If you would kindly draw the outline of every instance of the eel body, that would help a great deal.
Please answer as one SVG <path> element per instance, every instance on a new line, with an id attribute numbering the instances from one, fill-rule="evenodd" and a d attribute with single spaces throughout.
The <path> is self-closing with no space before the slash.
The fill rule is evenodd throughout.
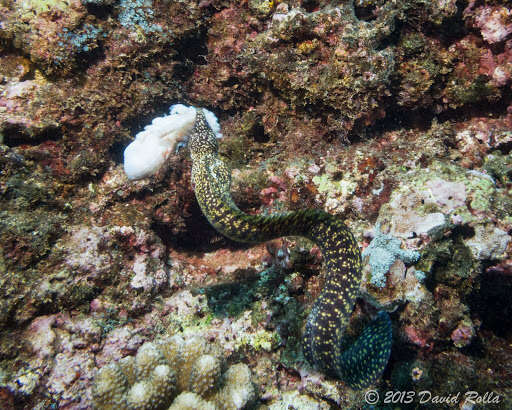
<path id="1" fill-rule="evenodd" d="M 232 240 L 249 243 L 258 243 L 285 236 L 300 236 L 308 238 L 317 244 L 322 252 L 326 274 L 325 284 L 314 304 L 307 319 L 303 341 L 303 352 L 308 362 L 330 377 L 341 379 L 355 389 L 362 389 L 373 383 L 382 373 L 388 361 L 392 344 L 391 323 L 387 313 L 381 311 L 351 346 L 342 351 L 344 342 L 343 334 L 354 307 L 361 279 L 361 256 L 357 243 L 348 227 L 337 218 L 321 210 L 309 209 L 266 216 L 246 214 L 237 207 L 230 194 L 231 172 L 219 157 L 217 139 L 205 120 L 202 110 L 197 110 L 196 122 L 189 138 L 189 147 L 192 160 L 192 180 L 197 200 L 203 213 L 215 229 Z"/>

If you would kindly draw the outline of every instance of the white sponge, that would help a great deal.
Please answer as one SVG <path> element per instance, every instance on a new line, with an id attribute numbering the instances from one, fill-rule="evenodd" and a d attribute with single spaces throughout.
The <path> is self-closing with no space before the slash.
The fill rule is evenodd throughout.
<path id="1" fill-rule="evenodd" d="M 143 131 L 137 134 L 134 141 L 128 145 L 124 152 L 124 170 L 129 179 L 134 180 L 150 176 L 157 172 L 171 153 L 175 152 L 176 148 L 179 143 L 186 143 L 189 134 L 193 127 L 196 116 L 196 108 L 191 106 L 186 106 L 182 104 L 177 104 L 170 107 L 170 115 L 155 118 L 150 125 L 146 126 Z M 218 138 L 223 137 L 220 133 L 220 126 L 215 115 L 210 111 L 203 109 L 207 122 L 215 133 Z"/>

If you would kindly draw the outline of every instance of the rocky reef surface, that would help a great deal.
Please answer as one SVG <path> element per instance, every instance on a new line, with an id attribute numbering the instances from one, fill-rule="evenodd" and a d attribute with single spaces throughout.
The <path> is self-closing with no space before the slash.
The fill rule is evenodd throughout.
<path id="1" fill-rule="evenodd" d="M 353 337 L 379 308 L 389 311 L 394 325 L 394 343 L 390 363 L 375 389 L 381 408 L 389 392 L 412 392 L 414 409 L 423 390 L 432 393 L 428 404 L 450 396 L 460 408 L 512 408 L 512 5 L 505 0 L 343 0 L 238 1 L 203 0 L 0 0 L 0 409 L 67 409 L 114 408 L 136 397 L 139 408 L 198 408 L 317 409 L 358 408 L 369 405 L 367 391 L 355 391 L 310 369 L 299 350 L 304 319 L 323 284 L 320 251 L 305 239 L 287 238 L 251 248 L 220 238 L 200 212 L 190 183 L 190 160 L 182 149 L 154 177 L 130 183 L 122 170 L 122 150 L 144 126 L 179 102 L 211 109 L 219 118 L 224 136 L 219 148 L 233 170 L 233 198 L 247 213 L 266 213 L 310 207 L 321 208 L 342 218 L 352 228 L 366 258 L 361 293 L 347 336 Z M 199 340 L 211 346 L 187 362 L 157 348 L 165 340 Z M 194 379 L 194 366 L 213 376 L 207 380 Z"/>

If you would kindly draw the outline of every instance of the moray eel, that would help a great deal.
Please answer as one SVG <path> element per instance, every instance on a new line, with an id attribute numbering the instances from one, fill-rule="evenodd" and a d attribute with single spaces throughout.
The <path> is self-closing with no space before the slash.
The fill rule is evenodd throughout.
<path id="1" fill-rule="evenodd" d="M 362 389 L 373 383 L 382 373 L 389 359 L 392 341 L 391 322 L 387 313 L 381 311 L 349 348 L 342 350 L 346 342 L 343 337 L 344 330 L 349 321 L 358 292 L 361 278 L 361 257 L 359 248 L 349 228 L 337 218 L 321 210 L 309 209 L 267 216 L 246 214 L 236 206 L 230 194 L 231 172 L 219 157 L 217 139 L 205 120 L 202 110 L 197 110 L 197 117 L 188 144 L 192 161 L 192 182 L 200 208 L 212 226 L 223 235 L 235 241 L 250 243 L 258 243 L 284 236 L 303 236 L 315 242 L 322 251 L 326 273 L 325 283 L 308 316 L 303 339 L 303 351 L 308 362 L 328 376 L 342 380 L 355 389 Z"/>

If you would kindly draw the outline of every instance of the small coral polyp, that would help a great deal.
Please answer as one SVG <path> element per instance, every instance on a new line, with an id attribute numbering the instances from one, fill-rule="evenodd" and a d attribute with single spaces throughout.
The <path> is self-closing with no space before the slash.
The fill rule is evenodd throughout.
<path id="1" fill-rule="evenodd" d="M 95 408 L 102 410 L 118 409 L 139 410 L 152 410 L 168 408 L 174 410 L 197 409 L 241 409 L 254 398 L 254 390 L 251 380 L 251 373 L 247 365 L 243 364 L 232 365 L 222 376 L 222 367 L 221 352 L 215 345 L 207 344 L 203 338 L 196 336 L 185 339 L 177 335 L 154 342 L 148 342 L 141 346 L 135 357 L 130 356 L 105 366 L 97 373 L 93 392 Z"/>

